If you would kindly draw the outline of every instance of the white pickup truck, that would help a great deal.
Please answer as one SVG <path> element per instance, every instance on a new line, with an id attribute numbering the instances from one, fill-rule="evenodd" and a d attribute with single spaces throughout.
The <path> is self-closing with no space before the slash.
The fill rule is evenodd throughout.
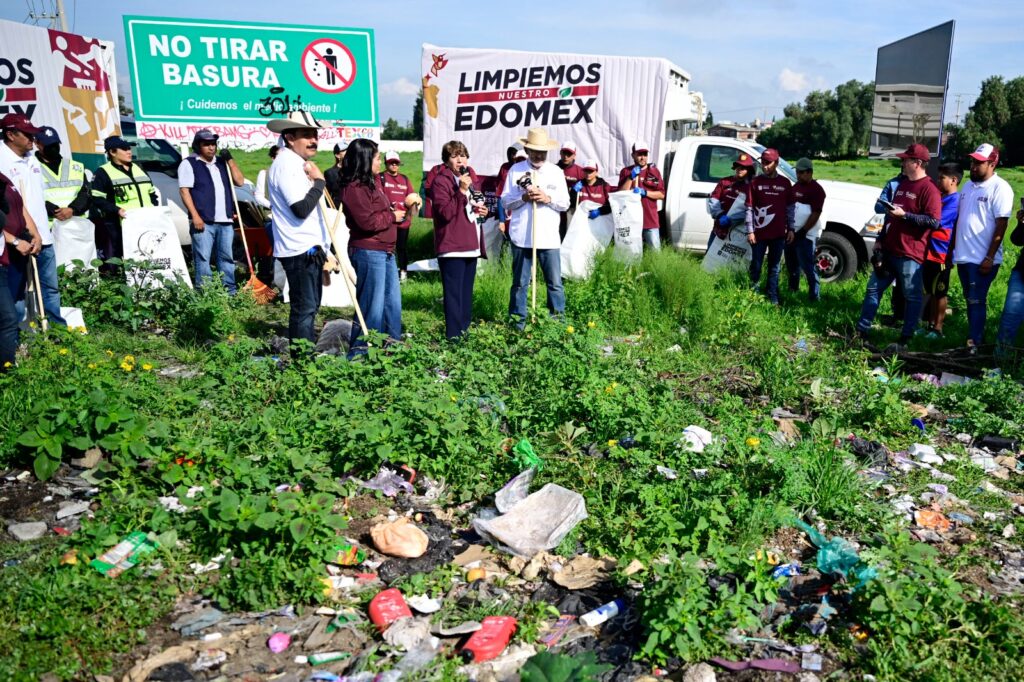
<path id="1" fill-rule="evenodd" d="M 725 137 L 691 136 L 677 140 L 662 161 L 666 170 L 667 196 L 663 208 L 670 240 L 676 247 L 702 252 L 706 251 L 713 220 L 707 212 L 706 201 L 718 181 L 733 174 L 732 164 L 742 151 L 758 159 L 764 147 L 748 142 Z M 860 267 L 867 264 L 875 236 L 881 226 L 880 217 L 875 214 L 874 205 L 882 188 L 844 182 L 819 180 L 827 196 L 823 214 L 827 226 L 817 243 L 818 270 L 824 282 L 852 278 Z M 780 160 L 779 172 L 795 182 L 795 170 L 784 160 Z"/>

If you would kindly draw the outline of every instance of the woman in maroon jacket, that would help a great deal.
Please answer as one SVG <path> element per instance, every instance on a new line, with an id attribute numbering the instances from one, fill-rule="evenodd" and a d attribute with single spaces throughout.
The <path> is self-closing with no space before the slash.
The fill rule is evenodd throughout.
<path id="1" fill-rule="evenodd" d="M 443 168 L 437 173 L 430 187 L 431 200 L 433 205 L 434 241 L 442 279 L 446 334 L 448 340 L 456 340 L 467 332 L 471 321 L 473 288 L 478 258 L 486 257 L 481 223 L 476 219 L 486 217 L 487 209 L 477 188 L 473 186 L 474 175 L 468 165 L 469 152 L 463 143 L 454 140 L 445 144 L 442 150 Z"/>
<path id="2" fill-rule="evenodd" d="M 388 199 L 380 189 L 377 179 L 381 167 L 377 144 L 369 140 L 357 139 L 350 144 L 342 163 L 340 181 L 340 197 L 350 237 L 348 249 L 350 260 L 357 277 L 356 296 L 368 327 L 386 334 L 393 340 L 401 339 L 401 299 L 395 253 L 397 238 L 397 224 L 403 221 L 406 213 L 404 209 L 393 209 Z M 351 332 L 349 358 L 365 352 L 366 344 L 358 319 L 354 319 Z"/>

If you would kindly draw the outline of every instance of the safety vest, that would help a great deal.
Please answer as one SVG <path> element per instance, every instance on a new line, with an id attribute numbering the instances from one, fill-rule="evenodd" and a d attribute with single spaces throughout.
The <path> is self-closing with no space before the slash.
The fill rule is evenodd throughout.
<path id="1" fill-rule="evenodd" d="M 59 170 L 59 176 L 54 174 L 47 164 L 40 161 L 40 166 L 42 171 L 44 187 L 44 197 L 46 201 L 53 204 L 59 208 L 68 207 L 76 198 L 83 185 L 85 177 L 84 166 L 80 163 L 67 158 L 62 158 Z"/>
<path id="2" fill-rule="evenodd" d="M 149 196 L 154 188 L 151 179 L 138 165 L 132 164 L 129 168 L 133 175 L 128 175 L 125 170 L 109 161 L 102 165 L 99 170 L 104 170 L 110 179 L 113 186 L 114 194 L 113 199 L 115 204 L 121 209 L 140 208 L 153 205 Z M 92 195 L 102 199 L 107 198 L 104 192 L 93 189 Z"/>

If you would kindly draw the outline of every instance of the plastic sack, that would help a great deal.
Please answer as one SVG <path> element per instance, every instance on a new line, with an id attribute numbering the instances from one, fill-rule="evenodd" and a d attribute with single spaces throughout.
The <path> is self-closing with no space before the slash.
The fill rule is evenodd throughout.
<path id="1" fill-rule="evenodd" d="M 95 228 L 92 222 L 82 217 L 73 217 L 65 221 L 53 221 L 54 253 L 58 265 L 63 265 L 69 269 L 74 267 L 73 261 L 80 260 L 85 268 L 92 268 L 91 262 L 97 258 L 97 251 L 95 243 Z"/>
<path id="2" fill-rule="evenodd" d="M 537 470 L 531 467 L 523 471 L 512 479 L 500 490 L 495 495 L 495 505 L 500 513 L 507 513 L 513 506 L 527 497 L 529 493 L 529 487 Z"/>
<path id="3" fill-rule="evenodd" d="M 689 451 L 694 452 L 703 452 L 704 449 L 713 442 L 714 438 L 710 431 L 698 426 L 692 425 L 685 428 L 680 439 L 680 446 Z"/>
<path id="4" fill-rule="evenodd" d="M 383 492 L 387 496 L 392 497 L 396 495 L 400 492 L 405 492 L 410 494 L 414 493 L 414 488 L 407 480 L 393 470 L 385 467 L 382 467 L 374 478 L 366 482 L 362 483 L 362 487 Z"/>
<path id="5" fill-rule="evenodd" d="M 730 270 L 737 270 L 747 268 L 751 259 L 752 248 L 741 225 L 731 229 L 724 240 L 716 235 L 703 260 L 703 269 L 707 272 L 714 272 L 725 269 Z"/>
<path id="6" fill-rule="evenodd" d="M 877 570 L 863 563 L 852 543 L 838 536 L 827 541 L 814 527 L 796 519 L 794 525 L 804 531 L 808 536 L 811 542 L 819 549 L 816 557 L 818 569 L 823 574 L 835 573 L 848 578 L 852 577 L 857 581 L 854 590 L 877 576 Z"/>
<path id="7" fill-rule="evenodd" d="M 618 259 L 628 261 L 637 260 L 642 256 L 643 250 L 643 212 L 640 195 L 629 192 L 614 192 L 609 195 L 609 203 L 613 209 L 611 214 L 614 226 L 615 254 Z"/>
<path id="8" fill-rule="evenodd" d="M 425 553 L 429 543 L 427 535 L 420 529 L 403 517 L 393 522 L 378 524 L 371 529 L 371 537 L 377 550 L 389 556 L 408 558 L 416 558 L 421 556 Z"/>
<path id="9" fill-rule="evenodd" d="M 554 484 L 548 484 L 512 507 L 508 513 L 490 520 L 473 519 L 473 527 L 482 536 L 505 550 L 528 559 L 538 552 L 554 548 L 559 545 L 568 533 L 581 521 L 587 518 L 584 498 L 579 494 Z"/>
<path id="10" fill-rule="evenodd" d="M 794 228 L 797 230 L 801 229 L 806 222 L 812 212 L 810 204 L 799 202 L 795 203 L 794 220 Z M 823 213 L 819 218 L 818 222 L 808 231 L 807 237 L 815 241 L 822 232 L 825 221 Z"/>
<path id="11" fill-rule="evenodd" d="M 592 268 L 594 257 L 610 244 L 614 231 L 614 223 L 611 214 L 601 215 L 594 219 L 589 219 L 589 212 L 600 207 L 594 202 L 588 200 L 580 203 L 579 208 L 570 222 L 560 250 L 561 273 L 563 277 L 578 278 L 587 278 Z"/>
<path id="12" fill-rule="evenodd" d="M 543 462 L 540 457 L 536 454 L 529 441 L 523 437 L 513 448 L 513 453 L 517 464 L 522 468 L 534 468 L 538 471 L 543 470 Z"/>

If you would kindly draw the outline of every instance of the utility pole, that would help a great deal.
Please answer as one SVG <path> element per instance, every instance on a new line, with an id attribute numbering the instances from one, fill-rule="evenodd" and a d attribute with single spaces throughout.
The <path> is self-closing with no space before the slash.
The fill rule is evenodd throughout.
<path id="1" fill-rule="evenodd" d="M 34 8 L 34 4 L 30 3 L 30 9 L 28 17 L 34 22 L 42 20 L 46 20 L 51 22 L 51 28 L 58 29 L 64 32 L 68 32 L 67 19 L 63 0 L 55 0 L 55 10 L 53 13 L 41 12 L 36 12 Z"/>
<path id="2" fill-rule="evenodd" d="M 963 94 L 959 92 L 956 96 L 956 108 L 955 121 L 958 126 L 960 123 L 960 107 Z"/>
<path id="3" fill-rule="evenodd" d="M 56 13 L 60 23 L 60 31 L 67 33 L 68 31 L 67 17 L 64 8 L 64 4 L 63 0 L 56 0 Z"/>

